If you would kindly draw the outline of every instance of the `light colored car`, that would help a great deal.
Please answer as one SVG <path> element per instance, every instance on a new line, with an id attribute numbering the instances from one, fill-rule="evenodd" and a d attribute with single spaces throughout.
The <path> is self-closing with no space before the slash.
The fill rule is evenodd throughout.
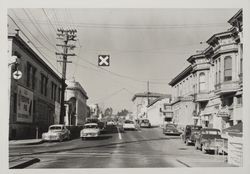
<path id="1" fill-rule="evenodd" d="M 134 122 L 135 121 L 129 120 L 125 120 L 123 125 L 123 129 L 126 130 L 130 129 L 131 130 L 136 130 L 136 126 Z"/>
<path id="2" fill-rule="evenodd" d="M 82 138 L 83 141 L 85 138 L 95 137 L 99 137 L 101 129 L 100 131 L 100 129 L 97 123 L 87 123 L 87 125 L 86 123 L 80 133 L 80 137 Z"/>
<path id="3" fill-rule="evenodd" d="M 48 130 L 48 132 L 42 134 L 42 140 L 45 141 L 60 141 L 60 142 L 66 139 L 69 140 L 70 138 L 70 131 L 65 127 L 67 126 L 63 125 L 59 124 L 60 125 L 51 125 Z"/>

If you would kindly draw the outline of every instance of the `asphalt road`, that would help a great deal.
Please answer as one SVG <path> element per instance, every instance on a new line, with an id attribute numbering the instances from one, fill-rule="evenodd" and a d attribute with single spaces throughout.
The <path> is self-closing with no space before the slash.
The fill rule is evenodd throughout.
<path id="1" fill-rule="evenodd" d="M 146 128 L 135 131 L 126 131 L 122 133 L 115 127 L 109 127 L 98 139 L 89 139 L 82 141 L 80 138 L 62 142 L 48 142 L 36 145 L 30 145 L 10 146 L 9 151 L 9 155 L 11 158 L 18 157 L 35 157 L 40 159 L 40 162 L 33 164 L 27 168 L 147 168 L 145 167 L 152 168 L 156 167 L 160 168 L 169 167 L 223 167 L 230 166 L 225 162 L 225 157 L 221 155 L 219 156 L 215 155 L 205 154 L 197 150 L 192 146 L 187 146 L 181 141 L 179 136 L 167 136 L 163 134 L 161 128 Z"/>

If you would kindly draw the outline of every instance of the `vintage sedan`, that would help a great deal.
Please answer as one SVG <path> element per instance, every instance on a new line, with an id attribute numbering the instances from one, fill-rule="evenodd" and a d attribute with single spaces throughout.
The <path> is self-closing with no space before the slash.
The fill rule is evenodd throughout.
<path id="1" fill-rule="evenodd" d="M 202 128 L 199 132 L 196 138 L 195 143 L 195 148 L 198 149 L 202 150 L 204 152 L 214 151 L 217 150 L 222 142 L 221 140 L 222 140 L 219 129 L 209 128 Z"/>
<path id="2" fill-rule="evenodd" d="M 82 139 L 83 140 L 87 138 L 99 137 L 101 129 L 100 128 L 97 123 L 87 123 L 87 125 L 86 123 L 80 133 L 80 136 Z"/>
<path id="3" fill-rule="evenodd" d="M 69 140 L 70 138 L 70 131 L 65 127 L 67 126 L 63 125 L 59 124 L 60 125 L 51 125 L 48 130 L 48 132 L 42 134 L 42 140 L 45 141 L 60 141 L 60 142 L 66 139 Z"/>
<path id="4" fill-rule="evenodd" d="M 150 128 L 151 126 L 151 124 L 149 120 L 147 119 L 142 119 L 140 123 L 140 127 L 143 128 Z"/>
<path id="5" fill-rule="evenodd" d="M 136 125 L 134 121 L 130 120 L 125 120 L 123 125 L 123 129 L 126 130 L 136 130 Z"/>
<path id="6" fill-rule="evenodd" d="M 163 129 L 163 134 L 168 135 L 177 135 L 178 136 L 182 134 L 182 132 L 180 132 L 175 124 L 166 124 Z"/>

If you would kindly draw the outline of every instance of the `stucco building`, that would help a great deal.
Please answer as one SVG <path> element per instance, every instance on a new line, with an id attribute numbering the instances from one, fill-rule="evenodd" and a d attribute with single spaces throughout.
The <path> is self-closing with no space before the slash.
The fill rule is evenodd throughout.
<path id="1" fill-rule="evenodd" d="M 17 34 L 13 34 L 8 36 L 9 47 L 8 48 L 8 54 L 9 58 L 12 56 L 16 56 L 20 59 L 18 66 L 9 66 L 10 70 L 10 87 L 9 91 L 10 99 L 9 130 L 9 139 L 16 139 L 35 138 L 37 133 L 41 136 L 41 133 L 47 131 L 48 127 L 53 124 L 59 119 L 60 109 L 60 105 L 61 79 L 25 41 Z M 18 80 L 13 79 L 12 73 L 18 69 L 22 72 L 22 77 Z"/>
<path id="2" fill-rule="evenodd" d="M 163 96 L 164 94 L 149 92 L 146 92 L 142 93 L 137 93 L 133 96 L 132 101 L 134 103 L 133 108 L 133 114 L 137 120 L 148 117 L 147 116 L 147 106 L 153 101 L 158 98 Z"/>
<path id="3" fill-rule="evenodd" d="M 68 125 L 72 125 L 76 126 L 80 125 L 84 125 L 86 118 L 90 116 L 90 111 L 88 106 L 87 105 L 87 101 L 88 97 L 86 92 L 83 88 L 79 82 L 73 81 L 68 81 L 67 84 L 68 85 L 65 92 L 66 108 L 65 124 Z"/>
<path id="4" fill-rule="evenodd" d="M 171 95 L 165 95 L 158 98 L 151 102 L 150 103 L 147 107 L 147 113 L 146 118 L 149 119 L 150 122 L 152 126 L 162 126 L 165 122 L 172 123 L 172 118 L 173 118 L 171 106 Z"/>

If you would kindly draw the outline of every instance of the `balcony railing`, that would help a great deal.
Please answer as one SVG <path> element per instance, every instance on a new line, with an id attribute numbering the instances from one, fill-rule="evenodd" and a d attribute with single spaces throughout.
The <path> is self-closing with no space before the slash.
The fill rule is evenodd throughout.
<path id="1" fill-rule="evenodd" d="M 223 82 L 215 85 L 215 93 L 219 95 L 226 93 L 230 93 L 235 92 L 240 88 L 239 81 L 225 81 L 227 82 Z"/>
<path id="2" fill-rule="evenodd" d="M 209 99 L 209 92 L 198 92 L 200 93 L 195 93 L 194 96 L 195 101 L 208 101 Z"/>

